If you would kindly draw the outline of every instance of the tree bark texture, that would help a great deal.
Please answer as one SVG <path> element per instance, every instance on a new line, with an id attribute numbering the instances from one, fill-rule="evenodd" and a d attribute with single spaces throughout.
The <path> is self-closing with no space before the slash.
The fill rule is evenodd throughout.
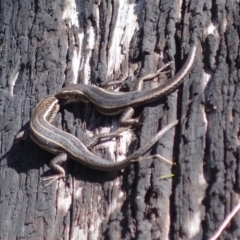
<path id="1" fill-rule="evenodd" d="M 208 239 L 239 200 L 240 179 L 239 116 L 240 112 L 239 63 L 239 1 L 163 1 L 157 0 L 153 1 L 107 1 L 58 0 L 54 1 L 12 0 L 0 0 L 0 141 L 1 145 L 0 178 L 0 239 L 156 239 Z M 42 177 L 54 174 L 48 165 L 53 155 L 41 149 L 28 138 L 19 144 L 13 144 L 14 137 L 20 129 L 27 128 L 33 111 L 37 103 L 47 95 L 53 95 L 69 84 L 75 83 L 94 84 L 98 85 L 103 82 L 117 80 L 127 77 L 126 86 L 130 91 L 136 79 L 154 71 L 170 61 L 174 61 L 168 75 L 173 76 L 182 67 L 192 43 L 197 39 L 198 43 L 197 55 L 192 69 L 179 89 L 167 97 L 137 108 L 135 117 L 141 117 L 141 124 L 133 133 L 125 132 L 120 138 L 101 143 L 92 149 L 95 154 L 111 161 L 119 161 L 149 140 L 164 126 L 176 119 L 180 120 L 179 125 L 163 137 L 151 150 L 148 155 L 158 153 L 177 163 L 173 167 L 157 159 L 151 159 L 132 164 L 121 172 L 107 173 L 92 170 L 70 159 L 65 167 L 67 174 L 66 179 L 62 179 L 45 188 Z M 98 133 L 118 129 L 118 117 L 109 117 L 101 115 L 90 104 L 76 103 L 63 108 L 58 114 L 54 125 L 80 138 L 91 136 Z M 220 239 L 240 239 L 240 217 L 238 213 L 222 234 Z M 168 79 L 160 77 L 144 85 L 144 89 L 154 88 Z M 174 173 L 174 178 L 161 180 L 161 175 Z"/>

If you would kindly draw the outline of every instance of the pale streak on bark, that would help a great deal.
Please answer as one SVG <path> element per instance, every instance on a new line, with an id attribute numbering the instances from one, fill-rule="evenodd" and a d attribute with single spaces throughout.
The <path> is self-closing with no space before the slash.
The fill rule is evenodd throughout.
<path id="1" fill-rule="evenodd" d="M 138 31 L 137 15 L 135 12 L 137 8 L 137 4 L 128 4 L 127 1 L 119 1 L 118 16 L 116 22 L 116 26 L 114 29 L 112 38 L 113 40 L 109 50 L 109 58 L 107 76 L 111 76 L 112 75 L 114 71 L 119 71 L 122 62 L 125 58 L 128 62 L 128 55 L 129 51 L 130 43 L 135 32 Z"/>

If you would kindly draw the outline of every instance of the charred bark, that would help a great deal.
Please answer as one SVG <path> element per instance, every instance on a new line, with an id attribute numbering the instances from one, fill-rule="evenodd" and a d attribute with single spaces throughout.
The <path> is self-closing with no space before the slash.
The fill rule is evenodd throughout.
<path id="1" fill-rule="evenodd" d="M 1 144 L 0 191 L 0 239 L 208 239 L 239 200 L 239 105 L 240 95 L 238 85 L 239 69 L 239 3 L 235 1 L 75 1 L 68 0 L 48 1 L 35 1 L 31 0 L 9 1 L 0 0 L 0 140 Z M 167 97 L 138 108 L 135 117 L 143 116 L 141 125 L 132 133 L 96 146 L 92 150 L 95 154 L 111 161 L 117 161 L 129 154 L 153 136 L 161 128 L 177 118 L 181 121 L 177 128 L 171 131 L 156 144 L 147 155 L 158 153 L 177 163 L 174 167 L 155 159 L 133 164 L 121 172 L 110 174 L 89 169 L 70 159 L 66 165 L 67 177 L 44 189 L 43 176 L 54 174 L 47 165 L 53 156 L 36 146 L 29 138 L 18 144 L 13 143 L 14 136 L 22 128 L 27 126 L 35 106 L 45 95 L 54 95 L 64 86 L 74 83 L 94 84 L 99 85 L 103 82 L 117 80 L 127 77 L 125 92 L 130 90 L 137 78 L 155 71 L 169 61 L 173 60 L 169 75 L 173 76 L 182 67 L 192 43 L 198 39 L 198 50 L 193 68 L 179 89 Z M 108 131 L 118 128 L 118 117 L 107 117 L 100 114 L 90 105 L 79 103 L 63 108 L 56 118 L 55 125 L 79 137 L 88 137 L 99 132 Z M 222 234 L 221 239 L 236 239 L 240 237 L 238 214 Z M 155 87 L 167 80 L 163 78 L 145 84 L 144 89 Z M 174 178 L 162 180 L 160 176 L 174 172 Z"/>

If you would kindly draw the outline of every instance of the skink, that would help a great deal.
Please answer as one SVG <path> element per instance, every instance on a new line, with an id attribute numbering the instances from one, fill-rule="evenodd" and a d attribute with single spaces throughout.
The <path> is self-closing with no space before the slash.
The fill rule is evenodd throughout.
<path id="1" fill-rule="evenodd" d="M 51 169 L 52 169 L 59 174 L 49 177 L 45 178 L 45 180 L 51 180 L 49 184 L 54 181 L 60 178 L 65 177 L 65 171 L 60 165 L 69 158 L 81 163 L 86 166 L 91 168 L 103 171 L 115 171 L 123 168 L 131 162 L 136 161 L 145 157 L 141 157 L 144 153 L 170 129 L 176 125 L 179 121 L 175 121 L 164 128 L 159 132 L 148 142 L 142 147 L 135 152 L 124 160 L 123 161 L 115 162 L 108 161 L 91 153 L 83 143 L 79 139 L 74 136 L 55 127 L 51 123 L 55 117 L 59 109 L 59 104 L 58 99 L 53 96 L 47 96 L 39 103 L 34 111 L 33 115 L 30 121 L 30 136 L 33 141 L 42 148 L 56 155 L 58 155 L 51 160 L 50 165 Z"/>
<path id="2" fill-rule="evenodd" d="M 74 85 L 70 85 L 64 88 L 58 93 L 54 96 L 66 104 L 72 102 L 79 101 L 88 102 L 92 102 L 98 111 L 105 115 L 113 116 L 122 113 L 120 120 L 120 126 L 129 125 L 137 122 L 137 120 L 131 118 L 134 112 L 133 107 L 135 107 L 155 100 L 167 95 L 173 91 L 183 82 L 184 78 L 190 70 L 194 62 L 195 57 L 196 53 L 196 43 L 191 48 L 186 61 L 184 65 L 180 71 L 169 81 L 162 85 L 156 88 L 149 90 L 141 90 L 142 82 L 150 77 L 147 77 L 140 79 L 141 82 L 138 81 L 137 84 L 140 87 L 135 91 L 125 93 L 108 90 L 103 89 L 96 86 L 79 84 Z M 152 78 L 160 74 L 159 72 L 150 75 Z"/>

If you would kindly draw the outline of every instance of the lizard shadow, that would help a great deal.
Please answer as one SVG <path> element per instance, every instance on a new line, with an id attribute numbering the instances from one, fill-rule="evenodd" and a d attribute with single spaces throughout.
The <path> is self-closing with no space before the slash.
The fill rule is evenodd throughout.
<path id="1" fill-rule="evenodd" d="M 5 153 L 0 160 L 1 161 L 5 158 L 6 158 L 8 167 L 16 170 L 17 173 L 26 173 L 30 170 L 34 169 L 38 169 L 42 167 L 45 163 L 45 159 L 49 159 L 51 154 L 41 149 L 30 139 L 30 136 L 25 136 L 27 137 L 23 140 L 17 142 L 13 141 L 12 145 L 8 152 Z M 29 129 L 29 122 L 27 122 L 22 128 L 19 132 L 22 130 L 26 130 Z"/>

